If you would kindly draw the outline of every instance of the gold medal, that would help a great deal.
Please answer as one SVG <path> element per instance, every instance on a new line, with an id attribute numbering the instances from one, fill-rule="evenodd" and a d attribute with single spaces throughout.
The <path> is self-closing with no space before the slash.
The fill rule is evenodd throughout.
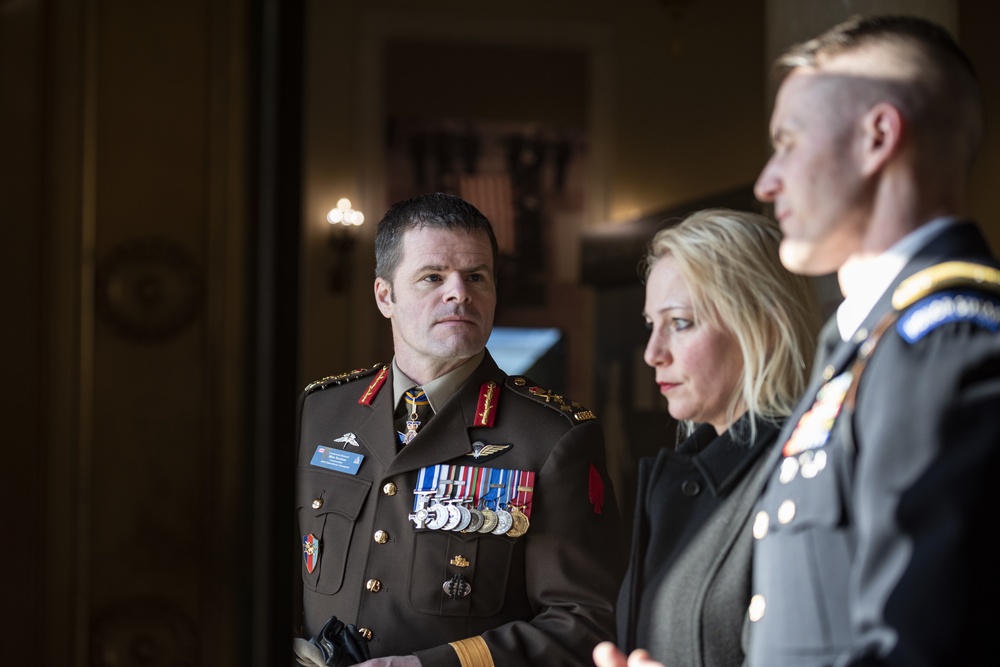
<path id="1" fill-rule="evenodd" d="M 498 519 L 497 514 L 488 508 L 481 509 L 484 519 L 483 527 L 482 525 L 477 532 L 481 533 L 490 533 L 495 529 L 498 523 Z"/>
<path id="2" fill-rule="evenodd" d="M 527 516 L 520 511 L 516 506 L 512 507 L 510 512 L 512 519 L 512 527 L 506 534 L 513 537 L 519 537 L 525 534 L 530 526 L 530 522 Z"/>

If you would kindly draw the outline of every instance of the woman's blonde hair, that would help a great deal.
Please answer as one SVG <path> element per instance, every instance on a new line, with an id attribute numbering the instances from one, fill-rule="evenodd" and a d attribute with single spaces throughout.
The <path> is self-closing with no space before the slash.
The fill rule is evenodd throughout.
<path id="1" fill-rule="evenodd" d="M 774 422 L 789 415 L 804 390 L 815 349 L 819 318 L 811 286 L 805 278 L 790 273 L 780 263 L 778 251 L 782 233 L 776 223 L 758 214 L 718 208 L 695 212 L 678 224 L 660 230 L 653 238 L 643 264 L 643 278 L 647 279 L 655 262 L 668 254 L 674 259 L 690 290 L 695 321 L 708 323 L 718 329 L 732 333 L 738 342 L 743 360 L 741 379 L 728 402 L 729 423 L 733 424 L 745 408 L 750 413 L 751 440 L 756 437 L 755 418 Z M 690 434 L 694 427 L 692 422 L 682 422 L 684 434 Z"/>

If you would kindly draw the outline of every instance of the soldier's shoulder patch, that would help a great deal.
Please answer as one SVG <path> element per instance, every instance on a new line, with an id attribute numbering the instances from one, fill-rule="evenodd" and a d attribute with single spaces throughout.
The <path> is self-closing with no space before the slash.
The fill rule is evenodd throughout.
<path id="1" fill-rule="evenodd" d="M 990 266 L 968 262 L 952 261 L 935 265 L 914 274 L 901 282 L 893 293 L 892 306 L 901 313 L 897 325 L 897 331 L 902 338 L 911 344 L 916 342 L 938 327 L 951 322 L 967 321 L 991 331 L 1000 331 L 1000 270 Z"/>
<path id="2" fill-rule="evenodd" d="M 335 375 L 325 377 L 310 383 L 305 387 L 304 392 L 307 394 L 317 390 L 325 389 L 329 387 L 342 385 L 371 375 L 388 368 L 385 364 L 379 363 L 371 367 L 358 369 Z"/>
<path id="3" fill-rule="evenodd" d="M 992 332 L 1000 331 L 1000 296 L 973 291 L 949 290 L 935 293 L 916 302 L 901 315 L 897 323 L 897 331 L 902 338 L 911 344 L 916 342 L 938 327 L 953 322 L 971 322 L 980 327 Z"/>
<path id="4" fill-rule="evenodd" d="M 573 423 L 578 423 L 595 420 L 596 416 L 593 412 L 580 404 L 561 395 L 552 390 L 541 387 L 524 376 L 510 376 L 506 382 L 507 387 L 515 392 L 528 397 L 562 414 Z"/>

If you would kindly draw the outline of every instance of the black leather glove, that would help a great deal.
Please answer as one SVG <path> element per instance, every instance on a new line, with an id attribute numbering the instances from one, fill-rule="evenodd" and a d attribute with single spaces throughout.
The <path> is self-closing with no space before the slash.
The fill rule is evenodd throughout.
<path id="1" fill-rule="evenodd" d="M 311 667 L 345 667 L 366 661 L 371 658 L 367 642 L 354 624 L 345 624 L 333 615 L 316 635 L 309 640 L 296 640 L 295 649 L 301 664 Z"/>

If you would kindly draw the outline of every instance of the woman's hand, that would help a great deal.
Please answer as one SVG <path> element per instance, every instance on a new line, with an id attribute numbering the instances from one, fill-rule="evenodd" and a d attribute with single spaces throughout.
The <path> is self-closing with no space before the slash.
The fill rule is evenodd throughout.
<path id="1" fill-rule="evenodd" d="M 652 660 L 648 652 L 643 649 L 636 649 L 627 657 L 611 642 L 602 642 L 593 649 L 593 659 L 596 667 L 664 667 L 663 665 Z"/>

